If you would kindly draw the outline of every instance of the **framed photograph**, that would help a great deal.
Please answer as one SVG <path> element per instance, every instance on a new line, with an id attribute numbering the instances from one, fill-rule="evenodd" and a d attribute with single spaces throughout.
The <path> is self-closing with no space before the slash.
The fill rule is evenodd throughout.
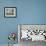
<path id="1" fill-rule="evenodd" d="M 17 11 L 16 7 L 5 7 L 4 10 L 4 17 L 9 18 L 15 18 L 17 15 Z"/>

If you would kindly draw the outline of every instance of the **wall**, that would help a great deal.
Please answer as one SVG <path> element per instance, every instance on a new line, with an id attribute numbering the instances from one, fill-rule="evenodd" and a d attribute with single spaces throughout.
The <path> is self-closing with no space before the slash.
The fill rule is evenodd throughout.
<path id="1" fill-rule="evenodd" d="M 8 42 L 7 35 L 8 37 L 9 32 L 16 32 L 16 35 L 18 31 L 17 28 L 17 24 L 46 24 L 46 0 L 0 0 L 0 44 L 7 44 Z M 4 18 L 4 7 L 9 7 L 10 6 L 17 7 L 17 17 L 15 18 Z M 17 40 L 16 38 L 16 42 L 17 44 Z"/>

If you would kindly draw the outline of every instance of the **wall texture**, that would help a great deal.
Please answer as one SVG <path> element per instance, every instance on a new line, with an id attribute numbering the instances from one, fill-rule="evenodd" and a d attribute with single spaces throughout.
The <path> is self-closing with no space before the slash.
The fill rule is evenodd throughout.
<path id="1" fill-rule="evenodd" d="M 46 0 L 0 0 L 0 44 L 7 44 L 8 43 L 8 39 L 7 39 L 9 32 L 16 32 L 16 35 L 18 31 L 17 26 L 19 24 L 46 24 Z M 15 18 L 4 18 L 4 7 L 9 7 L 9 6 L 13 7 L 11 6 L 16 7 L 17 7 L 17 17 Z M 17 40 L 16 38 L 16 42 L 17 44 Z"/>

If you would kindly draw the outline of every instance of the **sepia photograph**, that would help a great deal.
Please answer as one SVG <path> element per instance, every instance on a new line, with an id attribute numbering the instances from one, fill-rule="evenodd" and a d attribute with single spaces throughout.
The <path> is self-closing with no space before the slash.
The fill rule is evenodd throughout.
<path id="1" fill-rule="evenodd" d="M 5 7 L 4 10 L 4 17 L 16 17 L 16 7 Z"/>

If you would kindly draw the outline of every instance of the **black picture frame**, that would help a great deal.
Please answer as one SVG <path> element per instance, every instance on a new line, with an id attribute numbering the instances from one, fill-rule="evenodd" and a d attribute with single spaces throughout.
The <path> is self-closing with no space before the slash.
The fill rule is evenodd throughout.
<path id="1" fill-rule="evenodd" d="M 17 16 L 17 8 L 15 7 L 4 7 L 4 18 L 16 18 Z M 13 11 L 12 12 L 12 10 L 13 10 Z M 6 15 L 6 13 L 7 13 L 7 14 Z"/>

